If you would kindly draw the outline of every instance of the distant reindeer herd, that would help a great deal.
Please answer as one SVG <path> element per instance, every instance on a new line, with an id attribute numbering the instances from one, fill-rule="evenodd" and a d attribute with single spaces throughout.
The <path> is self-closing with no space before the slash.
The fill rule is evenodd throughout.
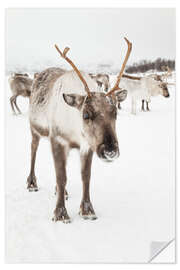
<path id="1" fill-rule="evenodd" d="M 144 110 L 150 111 L 149 106 L 150 100 L 151 102 L 151 97 L 161 95 L 165 97 L 169 97 L 168 85 L 172 85 L 174 83 L 168 83 L 166 79 L 172 75 L 172 71 L 167 67 L 167 72 L 161 75 L 157 74 L 152 74 L 145 76 L 141 77 L 124 74 L 122 75 L 121 84 L 121 90 L 127 90 L 125 95 L 129 95 L 131 98 L 131 113 L 136 115 L 137 107 L 137 102 L 140 101 L 142 102 L 141 111 L 146 111 Z M 13 94 L 10 100 L 11 107 L 14 114 L 21 113 L 16 101 L 18 96 L 28 97 L 29 99 L 31 93 L 31 89 L 33 81 L 41 73 L 35 73 L 32 80 L 27 73 L 23 74 L 24 73 L 15 73 L 10 76 L 9 80 L 10 88 Z M 89 73 L 89 76 L 96 82 L 97 86 L 97 90 L 103 92 L 107 92 L 110 86 L 110 78 L 108 74 L 95 74 Z M 121 102 L 126 99 L 121 95 L 116 97 L 116 105 L 118 109 L 121 109 Z M 65 73 L 66 71 L 60 68 L 58 69 L 60 70 Z M 144 104 L 146 104 L 146 110 L 144 105 Z M 55 69 L 59 68 L 54 68 Z"/>
<path id="2" fill-rule="evenodd" d="M 161 95 L 165 97 L 169 97 L 167 77 L 171 75 L 170 69 L 165 75 L 152 75 L 141 77 L 131 76 L 124 73 L 125 67 L 132 49 L 132 43 L 125 38 L 128 47 L 126 55 L 120 71 L 112 88 L 109 75 L 105 74 L 88 74 L 79 70 L 73 62 L 67 55 L 69 48 L 66 47 L 62 53 L 56 44 L 56 48 L 62 58 L 70 64 L 73 70 L 69 71 L 59 68 L 51 67 L 39 73 L 35 73 L 33 79 L 26 74 L 15 73 L 10 76 L 9 81 L 10 86 L 13 96 L 9 99 L 13 113 L 21 113 L 16 101 L 18 96 L 28 97 L 30 102 L 29 111 L 30 128 L 32 136 L 30 173 L 27 179 L 27 187 L 29 191 L 38 191 L 37 180 L 35 174 L 35 166 L 36 154 L 41 137 L 48 137 L 50 142 L 56 174 L 56 179 L 57 201 L 53 219 L 56 221 L 71 222 L 65 206 L 66 186 L 66 166 L 68 154 L 71 149 L 75 148 L 79 149 L 81 164 L 81 172 L 83 187 L 83 194 L 79 214 L 85 219 L 97 219 L 96 215 L 90 199 L 90 194 L 89 190 L 90 186 L 91 166 L 94 151 L 99 158 L 109 163 L 119 157 L 119 148 L 116 129 L 117 108 L 121 110 L 121 104 L 129 94 L 132 103 L 131 108 L 131 113 L 136 114 L 137 106 L 137 101 L 142 101 L 142 111 L 145 111 L 144 104 L 146 102 L 146 109 L 149 110 L 149 103 L 152 96 Z"/>

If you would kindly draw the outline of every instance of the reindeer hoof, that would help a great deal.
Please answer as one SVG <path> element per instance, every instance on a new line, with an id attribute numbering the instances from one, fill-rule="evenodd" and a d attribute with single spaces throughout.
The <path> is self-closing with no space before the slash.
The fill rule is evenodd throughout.
<path id="1" fill-rule="evenodd" d="M 37 192 L 38 190 L 37 182 L 36 179 L 35 175 L 30 175 L 27 180 L 28 185 L 27 188 L 30 192 L 35 192 L 33 191 Z"/>
<path id="2" fill-rule="evenodd" d="M 96 220 L 97 218 L 97 217 L 92 206 L 91 202 L 82 202 L 80 208 L 79 214 L 83 219 L 88 220 L 86 219 L 92 220 Z"/>
<path id="3" fill-rule="evenodd" d="M 94 214 L 95 215 L 91 214 L 83 215 L 80 211 L 79 214 L 84 220 L 96 220 L 97 218 L 98 217 Z"/>
<path id="4" fill-rule="evenodd" d="M 71 223 L 71 220 L 67 213 L 67 211 L 65 207 L 59 207 L 55 209 L 54 213 L 54 217 L 52 219 L 54 222 L 61 221 L 66 224 L 69 223 Z"/>

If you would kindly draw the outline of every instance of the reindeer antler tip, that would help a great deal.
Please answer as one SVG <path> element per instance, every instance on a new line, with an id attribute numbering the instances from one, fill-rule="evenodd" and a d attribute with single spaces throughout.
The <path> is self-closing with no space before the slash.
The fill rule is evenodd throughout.
<path id="1" fill-rule="evenodd" d="M 125 41 L 131 46 L 132 46 L 132 43 L 125 37 L 124 36 Z"/>
<path id="2" fill-rule="evenodd" d="M 54 46 L 58 52 L 60 51 L 58 45 L 56 43 Z"/>
<path id="3" fill-rule="evenodd" d="M 63 50 L 63 55 L 66 56 L 67 52 L 71 49 L 69 47 L 65 47 L 64 52 Z"/>

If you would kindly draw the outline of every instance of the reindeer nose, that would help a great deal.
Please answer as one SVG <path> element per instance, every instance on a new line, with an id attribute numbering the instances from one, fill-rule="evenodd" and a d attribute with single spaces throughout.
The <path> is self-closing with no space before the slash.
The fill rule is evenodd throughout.
<path id="1" fill-rule="evenodd" d="M 111 145 L 101 144 L 98 148 L 98 149 L 97 153 L 100 158 L 106 161 L 112 161 L 119 157 L 119 151 L 118 144 L 116 141 L 115 143 L 111 143 Z"/>
<path id="2" fill-rule="evenodd" d="M 112 150 L 114 151 L 104 151 L 104 156 L 109 160 L 113 160 L 119 156 L 119 151 L 118 151 Z"/>

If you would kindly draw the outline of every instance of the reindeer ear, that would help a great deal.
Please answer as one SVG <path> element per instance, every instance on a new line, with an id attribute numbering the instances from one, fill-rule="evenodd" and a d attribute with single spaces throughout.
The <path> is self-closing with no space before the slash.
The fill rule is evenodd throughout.
<path id="1" fill-rule="evenodd" d="M 121 102 L 125 100 L 127 96 L 127 90 L 123 90 L 116 92 L 116 97 L 119 102 Z"/>
<path id="2" fill-rule="evenodd" d="M 72 94 L 63 94 L 63 98 L 66 103 L 70 106 L 75 107 L 78 109 L 81 109 L 83 102 L 85 98 L 86 97 L 82 95 Z"/>

